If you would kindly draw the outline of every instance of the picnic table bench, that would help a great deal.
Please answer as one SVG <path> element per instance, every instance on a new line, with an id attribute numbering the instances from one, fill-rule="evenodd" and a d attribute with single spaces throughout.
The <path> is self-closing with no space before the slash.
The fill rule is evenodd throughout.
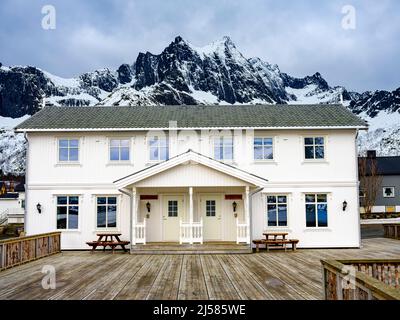
<path id="1" fill-rule="evenodd" d="M 121 241 L 119 237 L 122 235 L 119 233 L 98 233 L 97 236 L 98 236 L 98 240 L 96 241 L 86 242 L 88 245 L 92 247 L 92 252 L 94 252 L 95 251 L 97 247 L 103 247 L 103 251 L 105 251 L 106 247 L 110 247 L 112 251 L 112 253 L 114 253 L 114 249 L 118 246 L 122 246 L 120 247 L 125 251 L 123 252 L 127 252 L 126 245 L 129 245 L 130 241 Z"/>
<path id="2" fill-rule="evenodd" d="M 296 246 L 299 241 L 300 240 L 294 239 L 285 239 L 288 234 L 287 232 L 266 232 L 262 234 L 266 237 L 263 239 L 253 240 L 253 244 L 257 245 L 256 246 L 256 252 L 259 252 L 259 249 L 260 245 L 265 245 L 265 246 L 268 252 L 270 248 L 283 248 L 286 252 L 287 248 L 287 244 L 291 245 L 292 250 L 294 251 L 296 250 Z"/>

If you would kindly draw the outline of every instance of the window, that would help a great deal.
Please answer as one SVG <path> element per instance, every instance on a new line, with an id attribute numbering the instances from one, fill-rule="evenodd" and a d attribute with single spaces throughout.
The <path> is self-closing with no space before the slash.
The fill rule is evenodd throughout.
<path id="1" fill-rule="evenodd" d="M 109 160 L 112 161 L 129 161 L 130 159 L 130 140 L 128 139 L 111 139 L 110 141 Z"/>
<path id="2" fill-rule="evenodd" d="M 150 149 L 150 160 L 153 161 L 157 161 L 168 160 L 169 158 L 169 151 L 168 140 L 167 138 L 159 137 L 155 136 L 157 137 L 151 137 L 149 141 Z"/>
<path id="3" fill-rule="evenodd" d="M 57 229 L 78 229 L 78 224 L 79 202 L 79 196 L 57 196 Z"/>
<path id="4" fill-rule="evenodd" d="M 21 208 L 25 208 L 25 201 L 23 198 L 21 201 Z"/>
<path id="5" fill-rule="evenodd" d="M 209 217 L 215 217 L 216 215 L 216 201 L 214 200 L 206 200 L 206 216 Z"/>
<path id="6" fill-rule="evenodd" d="M 328 227 L 328 221 L 327 198 L 327 194 L 305 194 L 306 218 L 306 227 Z"/>
<path id="7" fill-rule="evenodd" d="M 325 157 L 324 137 L 305 137 L 304 140 L 305 155 L 305 159 L 324 159 Z"/>
<path id="8" fill-rule="evenodd" d="M 75 161 L 75 162 L 79 161 L 79 140 L 77 139 L 59 139 L 58 141 L 59 155 L 59 161 L 62 162 L 71 162 Z"/>
<path id="9" fill-rule="evenodd" d="M 364 190 L 360 188 L 359 191 L 359 197 L 361 198 L 365 198 L 366 197 L 366 193 L 365 190 Z"/>
<path id="10" fill-rule="evenodd" d="M 273 138 L 254 138 L 254 159 L 257 160 L 272 160 L 273 158 Z"/>
<path id="11" fill-rule="evenodd" d="M 214 158 L 217 160 L 233 160 L 233 138 L 231 137 L 215 137 L 214 140 Z"/>
<path id="12" fill-rule="evenodd" d="M 268 195 L 267 198 L 267 210 L 268 226 L 287 226 L 287 196 L 285 195 Z"/>
<path id="13" fill-rule="evenodd" d="M 168 217 L 177 217 L 178 215 L 178 201 L 176 200 L 169 200 L 168 203 Z"/>
<path id="14" fill-rule="evenodd" d="M 97 197 L 97 228 L 116 228 L 117 202 L 117 198 L 114 196 L 110 197 Z"/>
<path id="15" fill-rule="evenodd" d="M 383 197 L 387 198 L 391 198 L 395 197 L 395 187 L 383 187 Z"/>

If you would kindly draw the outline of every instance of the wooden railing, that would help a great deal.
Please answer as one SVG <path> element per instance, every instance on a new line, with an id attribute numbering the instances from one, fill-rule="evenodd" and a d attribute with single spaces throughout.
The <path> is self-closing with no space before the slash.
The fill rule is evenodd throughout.
<path id="1" fill-rule="evenodd" d="M 383 224 L 384 230 L 384 237 L 389 238 L 400 239 L 400 224 Z"/>
<path id="2" fill-rule="evenodd" d="M 325 299 L 330 300 L 400 300 L 399 273 L 400 275 L 400 260 L 390 260 L 373 259 L 369 260 L 321 260 L 323 268 L 323 275 L 324 293 Z"/>
<path id="3" fill-rule="evenodd" d="M 39 234 L 31 236 L 7 239 L 0 241 L 0 270 L 2 270 L 31 261 L 60 252 L 61 251 L 60 232 L 52 232 L 54 233 Z"/>
<path id="4" fill-rule="evenodd" d="M 237 219 L 237 244 L 241 243 L 245 243 L 249 244 L 250 242 L 250 234 L 249 225 L 247 224 L 239 224 Z"/>
<path id="5" fill-rule="evenodd" d="M 182 222 L 182 220 L 180 220 L 180 227 L 179 234 L 180 244 L 185 243 L 199 243 L 203 244 L 203 221 L 201 217 L 200 222 Z"/>
<path id="6" fill-rule="evenodd" d="M 132 243 L 133 245 L 138 244 L 146 244 L 146 219 L 144 219 L 143 223 L 136 223 L 136 224 L 133 229 L 134 234 L 133 235 L 133 242 L 135 243 Z"/>

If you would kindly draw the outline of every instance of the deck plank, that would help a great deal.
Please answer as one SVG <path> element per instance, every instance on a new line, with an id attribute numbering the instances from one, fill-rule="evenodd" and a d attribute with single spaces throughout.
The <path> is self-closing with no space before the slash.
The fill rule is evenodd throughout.
<path id="1" fill-rule="evenodd" d="M 207 299 L 209 298 L 208 294 L 205 280 L 199 255 L 184 255 L 181 274 L 180 278 L 178 296 L 178 300 L 192 300 Z"/>

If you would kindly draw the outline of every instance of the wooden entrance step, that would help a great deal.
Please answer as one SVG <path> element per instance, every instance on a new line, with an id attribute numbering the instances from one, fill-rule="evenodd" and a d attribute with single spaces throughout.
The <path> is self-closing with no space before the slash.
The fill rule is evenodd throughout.
<path id="1" fill-rule="evenodd" d="M 242 244 L 237 244 L 234 242 L 207 242 L 203 244 L 183 244 L 167 242 L 159 242 L 155 243 L 141 244 L 136 245 L 132 245 L 130 250 L 131 254 L 247 254 L 252 252 L 250 245 Z"/>

